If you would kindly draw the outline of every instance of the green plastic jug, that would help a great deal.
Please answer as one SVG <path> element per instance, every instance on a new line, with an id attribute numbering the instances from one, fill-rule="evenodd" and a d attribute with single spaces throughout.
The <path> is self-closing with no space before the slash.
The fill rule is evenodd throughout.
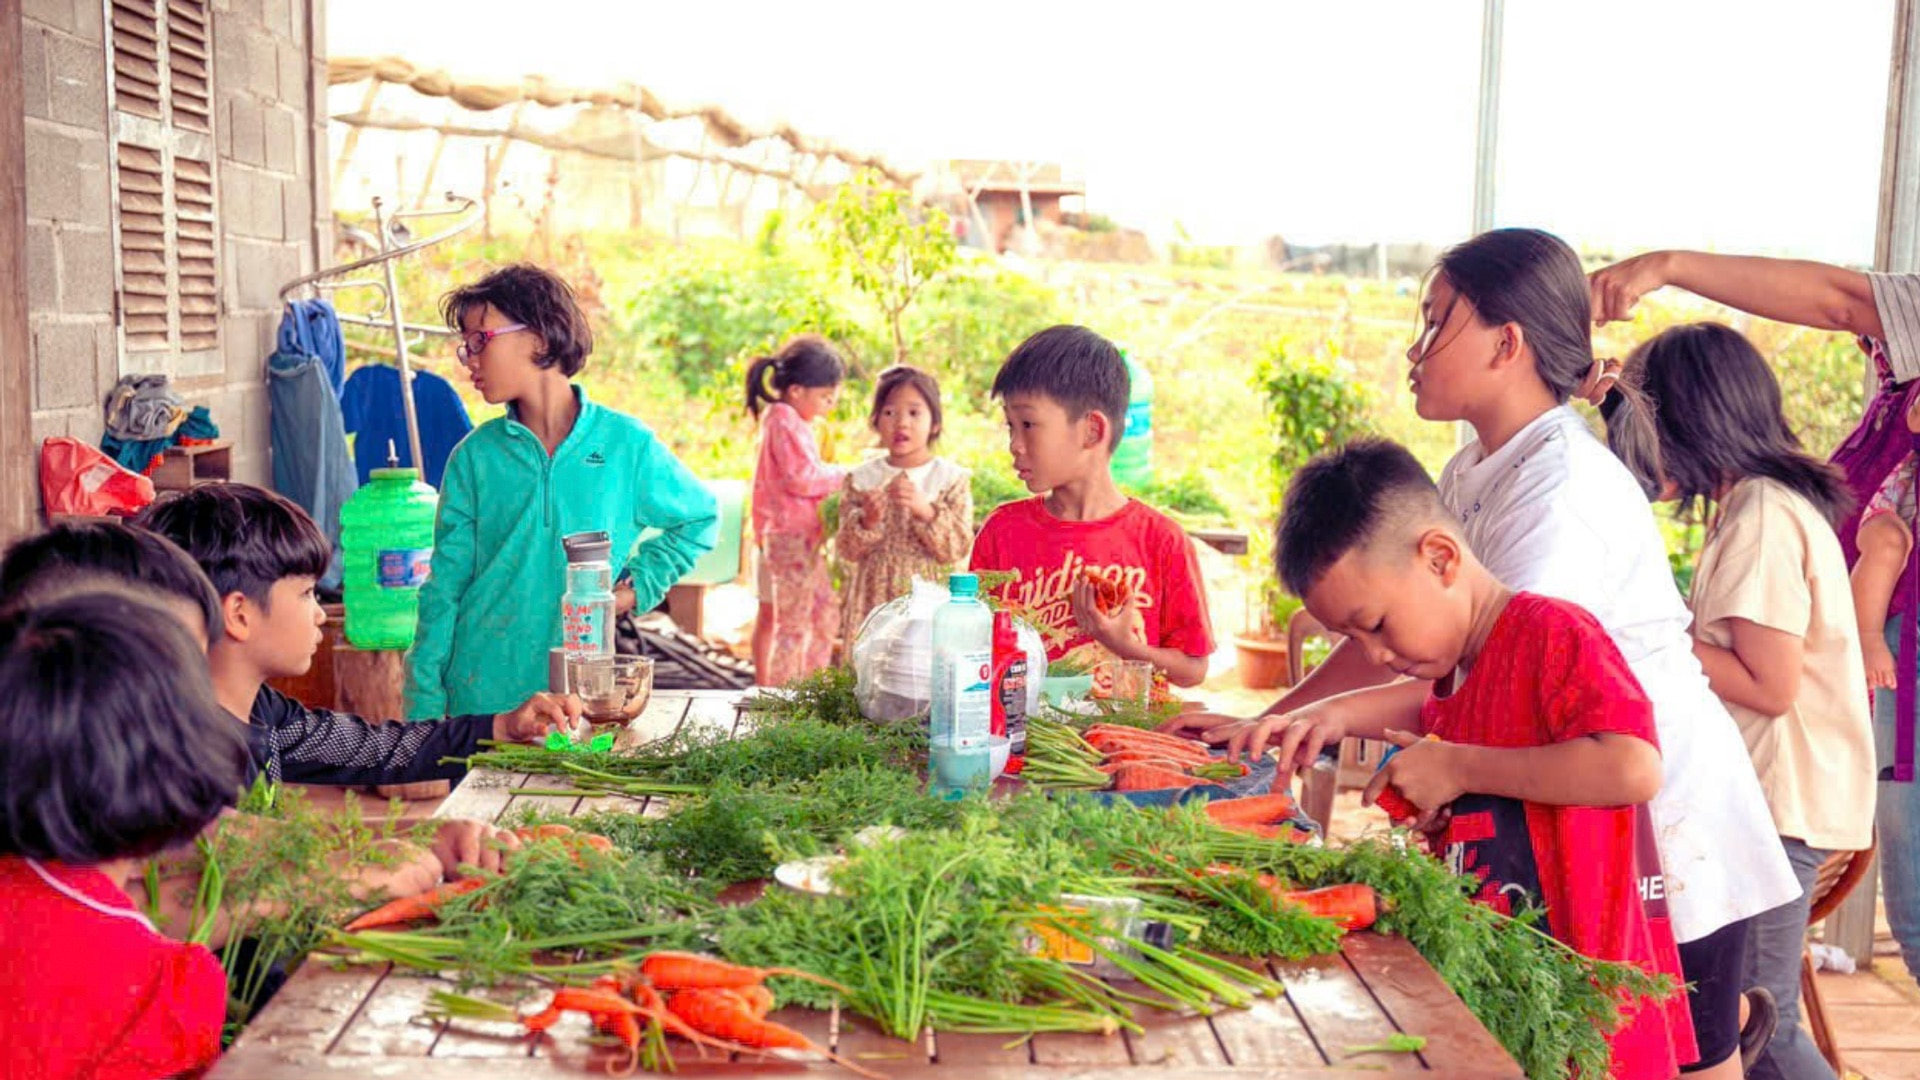
<path id="1" fill-rule="evenodd" d="M 429 576 L 438 493 L 420 479 L 420 471 L 413 468 L 373 469 L 368 483 L 357 490 L 341 508 L 341 537 L 346 638 L 355 648 L 401 650 L 414 642 L 419 590 Z"/>
<path id="2" fill-rule="evenodd" d="M 1130 393 L 1125 427 L 1122 438 L 1112 457 L 1111 470 L 1116 483 L 1137 487 L 1151 483 L 1153 474 L 1151 461 L 1153 381 L 1146 368 L 1134 360 L 1126 349 L 1120 349 L 1129 376 Z"/>

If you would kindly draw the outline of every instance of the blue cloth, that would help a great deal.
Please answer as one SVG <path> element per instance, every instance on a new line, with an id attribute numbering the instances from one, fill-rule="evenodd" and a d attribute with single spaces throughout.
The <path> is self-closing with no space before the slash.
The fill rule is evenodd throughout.
<path id="1" fill-rule="evenodd" d="M 1194 801 L 1208 801 L 1216 799 L 1230 799 L 1267 794 L 1272 790 L 1278 765 L 1272 757 L 1264 756 L 1251 765 L 1246 776 L 1223 782 L 1189 787 L 1126 792 L 1099 791 L 1087 793 L 1092 797 L 1108 803 L 1123 801 L 1136 806 L 1167 807 Z M 1320 828 L 1302 811 L 1290 822 L 1303 830 L 1318 832 Z"/>
<path id="2" fill-rule="evenodd" d="M 330 301 L 322 299 L 288 301 L 279 330 L 278 351 L 312 356 L 318 358 L 325 373 L 327 382 L 336 399 L 341 395 L 345 378 L 345 346 L 336 312 Z"/>
<path id="3" fill-rule="evenodd" d="M 1910 971 L 1920 970 L 1920 783 L 1881 780 L 1877 785 L 1876 817 L 1878 856 L 1884 888 L 1884 902 L 1890 930 Z M 1895 758 L 1896 692 L 1882 689 L 1874 692 L 1874 729 L 1878 763 L 1883 770 L 1891 767 Z M 1900 656 L 1900 631 L 1908 616 L 1898 613 L 1888 620 L 1885 631 L 1888 646 L 1895 656 Z"/>
<path id="4" fill-rule="evenodd" d="M 353 452 L 360 485 L 368 483 L 372 469 L 387 467 L 390 442 L 403 466 L 413 466 L 401 394 L 401 377 L 398 368 L 377 363 L 358 368 L 347 380 L 340 401 L 345 430 L 354 436 Z M 423 479 L 437 490 L 442 484 L 446 462 L 454 447 L 474 428 L 463 403 L 449 381 L 431 372 L 414 371 L 414 399 L 424 460 Z"/>
<path id="5" fill-rule="evenodd" d="M 102 435 L 101 450 L 119 464 L 131 471 L 144 474 L 155 456 L 162 454 L 185 438 L 208 440 L 217 439 L 221 432 L 205 406 L 195 406 L 188 416 L 172 433 L 160 438 L 123 442 L 109 432 Z"/>
<path id="6" fill-rule="evenodd" d="M 340 508 L 357 487 L 334 383 L 326 357 L 307 349 L 318 324 L 333 321 L 332 307 L 319 301 L 289 304 L 280 328 L 280 347 L 268 360 L 274 488 L 303 508 L 316 522 L 333 547 L 332 562 L 319 584 L 329 591 L 338 589 L 341 581 L 340 540 Z M 307 303 L 322 304 L 324 319 L 301 309 Z M 332 326 L 333 341 L 338 342 L 338 323 Z"/>

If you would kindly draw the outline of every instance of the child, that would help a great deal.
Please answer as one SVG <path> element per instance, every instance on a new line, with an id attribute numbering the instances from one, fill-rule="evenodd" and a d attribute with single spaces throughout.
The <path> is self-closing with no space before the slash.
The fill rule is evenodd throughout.
<path id="1" fill-rule="evenodd" d="M 1438 480 L 1442 500 L 1487 570 L 1508 586 L 1576 603 L 1605 625 L 1654 705 L 1665 780 L 1651 807 L 1702 1060 L 1695 1068 L 1707 1080 L 1739 1076 L 1740 1012 L 1747 920 L 1799 895 L 1737 728 L 1701 672 L 1688 628 L 1692 619 L 1675 585 L 1647 495 L 1623 460 L 1654 461 L 1658 442 L 1647 423 L 1627 426 L 1611 454 L 1567 402 L 1577 392 L 1585 394 L 1603 368 L 1592 355 L 1589 290 L 1578 256 L 1560 239 L 1536 229 L 1497 229 L 1444 252 L 1423 296 L 1424 330 L 1408 351 L 1416 410 L 1426 420 L 1471 423 L 1477 439 L 1456 453 Z M 1277 733 L 1305 720 L 1291 713 L 1336 694 L 1375 686 L 1374 695 L 1420 697 L 1418 685 L 1386 685 L 1395 673 L 1344 644 L 1299 685 L 1251 722 L 1206 716 L 1176 719 L 1174 726 L 1210 726 L 1210 737 L 1256 753 Z M 1294 766 L 1311 764 L 1320 744 L 1309 739 Z"/>
<path id="2" fill-rule="evenodd" d="M 126 890 L 146 858 L 195 837 L 238 797 L 249 760 L 241 730 L 220 714 L 197 642 L 169 613 L 125 590 L 77 591 L 0 617 L 0 814 L 0 999 L 8 1002 L 9 1036 L 0 1042 L 0 1076 L 157 1078 L 205 1068 L 217 1058 L 227 1001 L 225 972 L 207 947 L 168 941 L 140 911 Z"/>
<path id="3" fill-rule="evenodd" d="M 446 324 L 461 335 L 458 356 L 487 403 L 506 405 L 506 414 L 483 424 L 460 442 L 449 458 L 440 495 L 431 573 L 420 594 L 417 636 L 408 660 L 406 714 L 413 719 L 504 711 L 549 687 L 549 652 L 561 644 L 561 605 L 566 567 L 562 536 L 605 530 L 632 581 L 616 589 L 616 613 L 652 609 L 716 539 L 717 509 L 713 497 L 641 421 L 590 402 L 582 388 L 570 381 L 585 367 L 592 345 L 591 332 L 566 283 L 541 268 L 515 264 L 448 293 L 441 305 Z M 661 534 L 640 543 L 640 533 L 651 526 Z"/>
<path id="4" fill-rule="evenodd" d="M 847 469 L 822 463 L 811 423 L 832 410 L 845 375 L 844 363 L 824 338 L 804 334 L 787 342 L 774 356 L 756 359 L 746 374 L 746 407 L 761 423 L 761 440 L 753 484 L 752 519 L 759 554 L 759 612 L 752 641 L 756 678 L 761 685 L 776 686 L 829 664 L 839 619 L 823 550 L 824 530 L 819 505 L 842 484 Z"/>
<path id="5" fill-rule="evenodd" d="M 1664 286 L 1677 286 L 1746 313 L 1782 322 L 1854 334 L 1876 369 L 1879 385 L 1861 425 L 1835 455 L 1861 452 L 1873 461 L 1887 441 L 1877 433 L 1884 425 L 1901 423 L 1902 397 L 1920 376 L 1920 273 L 1866 273 L 1808 261 L 1678 251 L 1655 251 L 1598 270 L 1591 277 L 1591 312 L 1597 322 L 1628 318 L 1640 297 Z M 1875 691 L 1873 720 L 1879 777 L 1875 810 L 1877 849 L 1887 921 L 1909 971 L 1920 971 L 1920 784 L 1898 778 L 1902 757 L 1911 765 L 1913 714 L 1900 711 L 1897 691 L 1883 688 Z M 1898 655 L 1905 615 L 1862 625 L 1862 642 L 1883 641 L 1891 654 Z M 1853 488 L 1856 498 L 1871 498 L 1873 480 L 1867 471 Z M 1855 613 L 1865 619 L 1876 607 L 1870 596 Z M 1916 672 L 1905 669 L 1893 680 L 1911 685 Z M 1844 550 L 1850 536 L 1844 525 L 1840 533 Z M 1862 528 L 1862 548 L 1872 536 Z"/>
<path id="6" fill-rule="evenodd" d="M 1378 773 L 1365 793 L 1369 801 L 1391 784 L 1426 819 L 1451 809 L 1441 840 L 1451 866 L 1480 880 L 1478 899 L 1503 912 L 1544 906 L 1548 931 L 1584 956 L 1633 964 L 1678 978 L 1678 960 L 1664 921 L 1650 922 L 1642 894 L 1659 875 L 1635 857 L 1644 803 L 1657 792 L 1662 777 L 1651 703 L 1604 629 L 1584 610 L 1564 601 L 1509 590 L 1475 560 L 1422 466 L 1398 444 L 1366 438 L 1316 458 L 1295 474 L 1277 529 L 1276 572 L 1309 611 L 1380 665 L 1433 684 L 1417 709 L 1335 699 L 1319 706 L 1319 733 L 1335 743 L 1342 737 L 1388 739 L 1402 748 Z M 1664 1005 L 1639 1001 L 1623 1006 L 1623 1024 L 1609 1036 L 1613 1077 L 1666 1080 L 1694 1050 L 1685 1004 L 1678 995 Z"/>
<path id="7" fill-rule="evenodd" d="M 971 488 L 968 471 L 931 452 L 941 433 L 942 411 L 938 385 L 931 375 L 911 367 L 897 366 L 882 372 L 877 381 L 869 420 L 887 455 L 864 462 L 846 477 L 835 553 L 852 567 L 842 587 L 842 640 L 850 646 L 862 624 L 873 608 L 907 593 L 915 576 L 939 583 L 966 556 L 973 540 Z"/>
<path id="8" fill-rule="evenodd" d="M 1050 660 L 1091 644 L 1122 660 L 1149 661 L 1175 685 L 1190 687 L 1203 682 L 1214 645 L 1203 584 L 1193 546 L 1179 526 L 1164 515 L 1121 493 L 1111 476 L 1111 459 L 1123 432 L 1131 381 L 1117 347 L 1084 326 L 1058 325 L 1032 335 L 1011 353 L 995 377 L 991 393 L 1003 403 L 1015 473 L 1037 497 L 1000 506 L 984 523 L 973 548 L 970 567 L 976 571 L 1019 571 L 1019 577 L 996 590 L 1000 599 L 1022 610 L 1047 640 Z M 1102 610 L 1088 575 L 1096 575 L 1128 596 L 1118 611 Z"/>
<path id="9" fill-rule="evenodd" d="M 0 613 L 21 610 L 81 589 L 108 587 L 128 591 L 163 608 L 203 644 L 201 666 L 215 672 L 216 694 L 222 693 L 219 673 L 233 667 L 225 608 L 239 606 L 233 596 L 222 598 L 194 558 L 166 537 L 139 527 L 104 523 L 60 526 L 15 542 L 0 560 Z M 241 723 L 236 705 L 241 686 L 223 703 L 222 723 L 242 733 L 250 752 L 245 784 L 251 785 L 259 773 L 293 782 L 343 783 L 338 774 L 361 775 L 356 784 L 401 783 L 432 769 L 432 777 L 452 779 L 465 772 L 460 766 L 439 766 L 427 756 L 436 752 L 471 753 L 458 739 L 485 735 L 459 735 L 459 724 L 427 725 L 423 730 L 439 729 L 439 739 L 417 744 L 399 736 L 423 725 L 370 725 L 359 718 L 305 708 L 269 688 L 256 687 L 254 723 Z M 511 834 L 472 819 L 445 819 L 420 866 L 404 866 L 392 874 L 376 870 L 359 881 L 366 891 L 408 896 L 437 882 L 443 876 L 458 877 L 464 864 L 497 870 L 502 849 L 518 846 Z M 295 506 L 257 488 L 244 491 L 279 502 L 317 535 L 317 527 Z M 162 909 L 173 912 L 171 892 Z M 519 721 L 495 733 L 510 734 Z M 430 880 L 415 871 L 431 870 Z"/>
<path id="10" fill-rule="evenodd" d="M 1822 862 L 1834 850 L 1862 850 L 1872 845 L 1875 767 L 1869 700 L 1859 692 L 1863 672 L 1843 554 L 1832 527 L 1846 516 L 1853 499 L 1842 470 L 1806 455 L 1782 414 L 1779 384 L 1761 356 L 1742 336 L 1723 325 L 1698 324 L 1672 328 L 1640 346 L 1628 360 L 1620 382 L 1656 400 L 1661 472 L 1671 498 L 1708 501 L 1712 513 L 1690 592 L 1695 648 L 1711 684 L 1739 725 L 1768 801 L 1781 844 L 1802 890 L 1796 899 L 1756 917 L 1748 932 L 1744 984 L 1769 990 L 1778 1008 L 1778 1025 L 1747 1076 L 1833 1078 L 1834 1072 L 1799 1026 L 1798 991 L 1811 890 Z M 1611 433 L 1640 405 L 1616 391 L 1602 407 Z M 1888 588 L 1904 565 L 1904 555 L 1891 567 Z"/>
<path id="11" fill-rule="evenodd" d="M 440 761 L 477 752 L 480 739 L 530 742 L 557 728 L 571 729 L 579 723 L 579 702 L 536 692 L 515 711 L 408 724 L 371 724 L 358 717 L 309 708 L 266 685 L 267 680 L 302 675 L 311 666 L 326 616 L 314 596 L 314 584 L 330 558 L 329 544 L 305 512 L 277 494 L 242 483 L 207 484 L 153 504 L 135 522 L 170 538 L 201 564 L 220 598 L 223 632 L 208 654 L 219 700 L 235 717 L 245 717 L 257 766 L 273 781 L 360 786 L 461 778 L 465 766 Z"/>

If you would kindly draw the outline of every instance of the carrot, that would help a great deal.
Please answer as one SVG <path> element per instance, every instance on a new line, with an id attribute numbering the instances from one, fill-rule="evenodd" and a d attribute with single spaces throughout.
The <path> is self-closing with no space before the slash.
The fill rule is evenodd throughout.
<path id="1" fill-rule="evenodd" d="M 1276 792 L 1262 796 L 1251 796 L 1225 800 L 1217 799 L 1206 802 L 1204 809 L 1210 819 L 1223 826 L 1276 824 L 1292 818 L 1298 813 L 1298 805 L 1290 793 Z"/>
<path id="2" fill-rule="evenodd" d="M 640 1024 L 633 1014 L 612 1014 L 603 1030 L 615 1036 L 629 1051 L 628 1064 L 623 1075 L 631 1073 L 638 1058 L 642 1033 Z"/>
<path id="3" fill-rule="evenodd" d="M 676 1035 L 694 1044 L 703 1060 L 706 1056 L 706 1049 L 709 1045 L 731 1050 L 727 1045 L 695 1031 L 668 1009 L 665 1001 L 644 976 L 635 974 L 629 982 L 631 995 L 636 1002 L 649 1011 L 653 1018 L 663 1026 L 668 1033 Z"/>
<path id="4" fill-rule="evenodd" d="M 415 896 L 396 899 L 363 914 L 348 924 L 345 929 L 350 933 L 434 917 L 439 906 L 451 898 L 473 892 L 490 883 L 490 878 L 473 877 L 443 885 Z"/>
<path id="5" fill-rule="evenodd" d="M 1135 755 L 1121 760 L 1110 760 L 1093 767 L 1098 771 L 1111 777 L 1121 769 L 1136 766 L 1144 766 L 1188 774 L 1188 768 L 1179 762 L 1164 758 L 1140 756 Z"/>
<path id="6" fill-rule="evenodd" d="M 1121 608 L 1131 594 L 1116 582 L 1104 576 L 1098 571 L 1090 567 L 1082 569 L 1082 577 L 1095 588 L 1095 605 L 1102 614 L 1111 614 Z"/>
<path id="7" fill-rule="evenodd" d="M 1162 744 L 1191 749 L 1207 750 L 1206 744 L 1200 741 L 1153 730 L 1114 724 L 1091 724 L 1082 735 L 1090 740 L 1097 738 L 1110 738 L 1125 742 Z"/>
<path id="8" fill-rule="evenodd" d="M 532 1033 L 545 1032 L 564 1015 L 563 1010 L 550 1006 L 540 1012 L 524 1016 L 521 1021 L 528 1032 Z"/>
<path id="9" fill-rule="evenodd" d="M 707 956 L 681 952 L 661 951 L 650 954 L 642 961 L 641 972 L 655 988 L 666 991 L 701 989 L 731 989 L 759 985 L 772 976 L 785 976 L 809 980 L 846 993 L 846 989 L 823 977 L 794 969 L 745 967 Z"/>
<path id="10" fill-rule="evenodd" d="M 1199 768 L 1211 764 L 1214 760 L 1207 755 L 1181 751 L 1169 747 L 1144 746 L 1118 748 L 1104 753 L 1107 762 L 1120 762 L 1149 759 L 1174 761 L 1186 767 Z"/>
<path id="11" fill-rule="evenodd" d="M 1204 747 L 1168 742 L 1134 740 L 1108 735 L 1097 735 L 1087 738 L 1088 743 L 1104 754 L 1147 753 L 1171 758 L 1195 765 L 1206 765 L 1215 759 Z"/>
<path id="12" fill-rule="evenodd" d="M 752 1016 L 744 1003 L 732 994 L 691 990 L 673 994 L 668 1000 L 668 1008 L 688 1024 L 708 1035 L 758 1050 L 785 1049 L 818 1054 L 860 1075 L 878 1080 L 886 1080 L 884 1075 L 866 1069 L 814 1043 L 804 1035 L 782 1025 Z"/>
<path id="13" fill-rule="evenodd" d="M 580 839 L 585 846 L 597 852 L 604 854 L 611 854 L 615 848 L 614 843 L 606 837 L 596 834 L 581 834 Z"/>
<path id="14" fill-rule="evenodd" d="M 1344 930 L 1364 929 L 1376 921 L 1378 913 L 1377 896 L 1371 887 L 1362 883 L 1348 883 L 1307 891 L 1288 891 L 1277 894 L 1282 900 L 1298 905 L 1314 915 L 1331 919 Z"/>
<path id="15" fill-rule="evenodd" d="M 1179 771 L 1146 764 L 1124 764 L 1114 774 L 1114 789 L 1123 792 L 1188 787 L 1209 783 Z"/>
<path id="16" fill-rule="evenodd" d="M 564 986 L 556 990 L 548 1009 L 584 1013 L 589 1015 L 610 1014 L 648 1015 L 648 1010 L 615 992 L 598 989 Z"/>

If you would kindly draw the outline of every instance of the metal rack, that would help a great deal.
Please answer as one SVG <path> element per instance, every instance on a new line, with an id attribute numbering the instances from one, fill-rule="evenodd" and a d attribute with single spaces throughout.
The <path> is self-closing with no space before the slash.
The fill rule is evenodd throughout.
<path id="1" fill-rule="evenodd" d="M 378 301 L 363 314 L 337 313 L 339 322 L 393 333 L 395 357 L 401 375 L 402 401 L 411 458 L 416 467 L 425 469 L 414 398 L 410 343 L 424 336 L 452 336 L 447 328 L 405 321 L 396 268 L 397 260 L 450 239 L 479 223 L 485 214 L 480 200 L 448 192 L 446 208 L 386 212 L 383 198 L 373 198 L 374 234 L 359 233 L 359 238 L 376 252 L 364 258 L 328 267 L 286 283 L 278 292 L 283 303 L 308 294 L 317 295 L 355 289 L 373 289 Z M 455 217 L 446 229 L 415 240 L 409 220 Z M 378 276 L 350 276 L 378 267 Z"/>

